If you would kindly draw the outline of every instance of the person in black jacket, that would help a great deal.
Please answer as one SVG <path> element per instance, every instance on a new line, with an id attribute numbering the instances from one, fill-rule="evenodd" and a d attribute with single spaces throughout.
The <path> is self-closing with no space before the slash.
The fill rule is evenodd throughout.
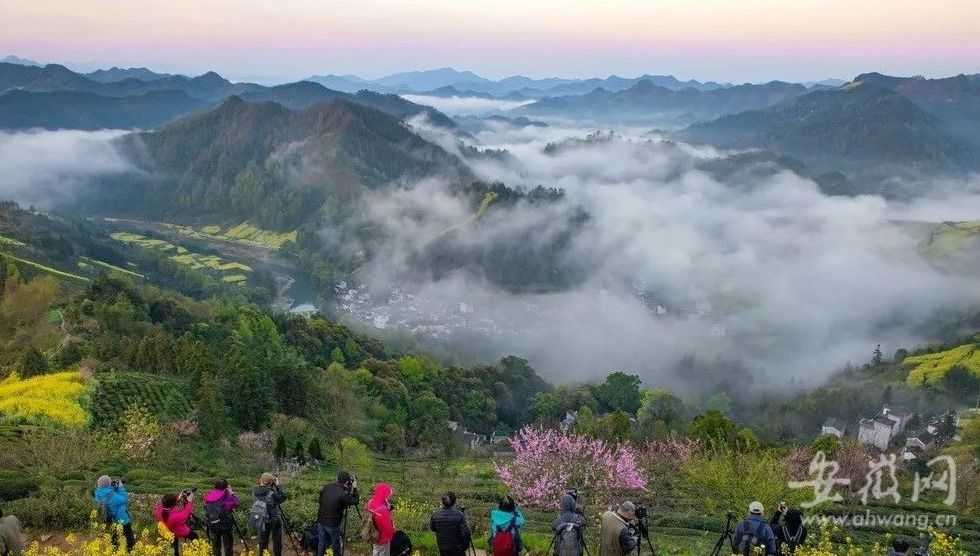
<path id="1" fill-rule="evenodd" d="M 770 521 L 770 526 L 776 539 L 777 550 L 777 554 L 784 554 L 784 549 L 790 554 L 794 554 L 798 546 L 804 544 L 807 536 L 807 530 L 803 523 L 803 513 L 798 509 L 794 508 L 790 509 L 784 504 L 780 504 L 775 513 Z M 782 523 L 779 522 L 782 517 Z"/>
<path id="2" fill-rule="evenodd" d="M 471 534 L 465 514 L 460 510 L 455 508 L 456 496 L 453 492 L 447 492 L 442 498 L 442 508 L 431 515 L 430 530 L 435 533 L 440 556 L 464 556 L 471 543 Z"/>
<path id="3" fill-rule="evenodd" d="M 554 556 L 581 556 L 584 551 L 584 537 L 583 530 L 587 523 L 586 519 L 577 504 L 576 495 L 572 490 L 561 496 L 559 506 L 561 513 L 552 522 L 554 552 Z"/>
<path id="4" fill-rule="evenodd" d="M 355 506 L 359 503 L 359 495 L 356 478 L 346 471 L 340 471 L 336 483 L 326 485 L 320 490 L 317 520 L 317 526 L 318 534 L 316 556 L 323 556 L 329 543 L 334 556 L 343 556 L 343 546 L 342 542 L 344 517 L 348 507 Z"/>

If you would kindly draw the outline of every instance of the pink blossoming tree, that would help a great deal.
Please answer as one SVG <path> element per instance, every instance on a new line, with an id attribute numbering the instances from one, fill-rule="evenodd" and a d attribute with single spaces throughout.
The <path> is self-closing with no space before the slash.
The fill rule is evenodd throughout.
<path id="1" fill-rule="evenodd" d="M 576 488 L 581 489 L 595 506 L 608 503 L 615 499 L 646 489 L 647 479 L 637 460 L 637 455 L 632 446 L 625 443 L 617 445 L 608 444 L 602 440 L 585 437 L 566 431 L 525 427 L 509 441 L 516 455 L 512 461 L 495 467 L 498 477 L 521 503 L 536 506 L 555 506 L 565 489 Z"/>

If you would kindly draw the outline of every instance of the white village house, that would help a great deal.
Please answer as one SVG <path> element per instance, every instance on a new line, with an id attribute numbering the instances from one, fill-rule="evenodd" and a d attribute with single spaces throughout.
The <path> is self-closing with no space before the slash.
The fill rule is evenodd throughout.
<path id="1" fill-rule="evenodd" d="M 821 429 L 821 434 L 834 436 L 842 440 L 846 432 L 846 425 L 840 418 L 832 417 L 826 420 Z"/>
<path id="2" fill-rule="evenodd" d="M 874 446 L 883 451 L 887 449 L 892 440 L 902 433 L 911 417 L 909 413 L 885 406 L 879 415 L 873 418 L 859 420 L 858 441 L 863 444 Z"/>

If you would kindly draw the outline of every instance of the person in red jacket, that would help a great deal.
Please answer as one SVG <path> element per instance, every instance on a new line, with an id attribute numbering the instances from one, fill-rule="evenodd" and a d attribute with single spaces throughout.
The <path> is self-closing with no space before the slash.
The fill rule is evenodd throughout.
<path id="1" fill-rule="evenodd" d="M 190 541 L 198 538 L 197 534 L 192 530 L 188 523 L 193 511 L 193 491 L 184 491 L 179 494 L 167 494 L 163 496 L 161 503 L 156 506 L 154 513 L 156 519 L 166 527 L 174 536 L 174 556 L 179 556 L 179 540 Z"/>
<path id="2" fill-rule="evenodd" d="M 375 486 L 373 498 L 366 504 L 366 511 L 370 513 L 378 533 L 378 538 L 373 544 L 373 556 L 390 556 L 390 547 L 395 531 L 391 510 L 390 499 L 393 494 L 392 488 L 387 483 L 380 483 Z"/>

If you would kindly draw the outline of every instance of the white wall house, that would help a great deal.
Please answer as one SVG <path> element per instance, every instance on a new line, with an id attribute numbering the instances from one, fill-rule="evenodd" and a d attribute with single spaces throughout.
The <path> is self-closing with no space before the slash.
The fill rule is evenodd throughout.
<path id="1" fill-rule="evenodd" d="M 860 443 L 874 446 L 883 451 L 887 449 L 893 436 L 894 421 L 883 417 L 877 417 L 873 419 L 863 419 L 859 422 L 858 439 Z"/>
<path id="2" fill-rule="evenodd" d="M 839 438 L 843 438 L 846 432 L 846 426 L 843 421 L 837 418 L 831 417 L 826 420 L 821 429 L 821 435 L 831 435 Z"/>

